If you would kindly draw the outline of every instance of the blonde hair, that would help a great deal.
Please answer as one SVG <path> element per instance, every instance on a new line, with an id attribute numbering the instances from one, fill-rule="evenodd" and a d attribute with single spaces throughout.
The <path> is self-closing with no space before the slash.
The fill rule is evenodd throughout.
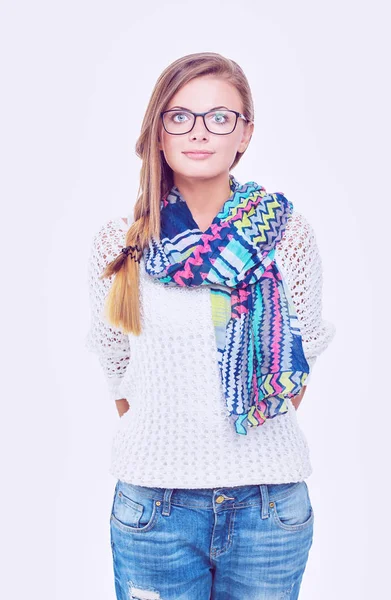
<path id="1" fill-rule="evenodd" d="M 172 170 L 166 161 L 163 152 L 158 149 L 159 137 L 160 113 L 166 109 L 171 99 L 181 87 L 197 77 L 211 75 L 228 80 L 240 93 L 243 105 L 242 112 L 249 121 L 254 122 L 254 109 L 251 91 L 246 77 L 239 65 L 234 61 L 214 52 L 201 52 L 187 55 L 176 60 L 163 71 L 157 81 L 151 95 L 142 123 L 140 135 L 136 143 L 136 155 L 142 159 L 138 196 L 134 208 L 134 221 L 126 235 L 126 245 L 137 246 L 142 250 L 147 247 L 152 237 L 160 238 L 160 203 L 162 195 L 169 191 L 174 183 Z M 107 298 L 105 308 L 106 317 L 113 326 L 119 328 L 125 333 L 141 334 L 140 302 L 139 297 L 139 262 L 121 252 L 113 261 L 109 263 L 100 278 L 105 278 L 116 274 Z M 242 154 L 238 152 L 230 168 L 231 169 L 238 164 Z"/>

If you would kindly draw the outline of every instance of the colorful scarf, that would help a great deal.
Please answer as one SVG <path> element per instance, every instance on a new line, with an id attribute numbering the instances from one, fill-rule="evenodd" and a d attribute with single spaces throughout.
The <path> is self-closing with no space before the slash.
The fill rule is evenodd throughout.
<path id="1" fill-rule="evenodd" d="M 208 285 L 211 293 L 212 318 L 215 330 L 218 361 L 228 414 L 233 417 L 236 433 L 247 435 L 245 421 L 250 427 L 263 425 L 267 419 L 285 414 L 288 410 L 286 399 L 299 393 L 309 374 L 309 366 L 304 355 L 298 318 L 288 289 L 274 260 L 276 245 L 281 239 L 294 206 L 282 193 L 268 194 L 263 186 L 251 181 L 242 185 L 230 174 L 231 194 L 207 230 L 201 232 L 178 188 L 174 186 L 161 199 L 161 228 L 160 241 L 153 237 L 144 252 L 145 271 L 165 285 L 192 286 Z"/>

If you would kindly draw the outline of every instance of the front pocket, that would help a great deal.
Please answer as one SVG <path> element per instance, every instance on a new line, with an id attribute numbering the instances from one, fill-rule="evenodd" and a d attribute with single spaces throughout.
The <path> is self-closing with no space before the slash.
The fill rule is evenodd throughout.
<path id="1" fill-rule="evenodd" d="M 137 500 L 131 498 L 125 494 L 121 488 L 116 490 L 112 510 L 111 519 L 115 525 L 124 531 L 135 532 L 145 532 L 151 530 L 157 520 L 158 514 L 154 499 L 144 496 L 137 495 Z"/>
<path id="2" fill-rule="evenodd" d="M 314 520 L 314 512 L 311 503 L 306 482 L 303 481 L 293 488 L 292 493 L 272 501 L 270 505 L 273 517 L 276 524 L 281 528 L 288 531 L 296 531 L 304 529 L 311 526 Z"/>

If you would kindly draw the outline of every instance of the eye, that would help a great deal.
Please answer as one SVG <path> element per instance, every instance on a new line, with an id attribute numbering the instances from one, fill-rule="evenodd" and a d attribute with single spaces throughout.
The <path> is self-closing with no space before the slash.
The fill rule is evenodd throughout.
<path id="1" fill-rule="evenodd" d="M 216 122 L 221 123 L 225 123 L 228 117 L 226 113 L 218 112 L 217 112 L 212 114 L 212 118 L 214 118 Z"/>
<path id="2" fill-rule="evenodd" d="M 170 113 L 170 120 L 174 122 L 175 123 L 183 123 L 187 120 L 191 119 L 191 115 L 189 113 L 185 112 L 181 112 L 177 111 L 177 112 Z"/>
<path id="3" fill-rule="evenodd" d="M 207 118 L 210 123 L 216 125 L 230 125 L 234 123 L 235 117 L 234 113 L 230 111 L 224 110 L 218 111 L 212 111 L 207 114 Z"/>

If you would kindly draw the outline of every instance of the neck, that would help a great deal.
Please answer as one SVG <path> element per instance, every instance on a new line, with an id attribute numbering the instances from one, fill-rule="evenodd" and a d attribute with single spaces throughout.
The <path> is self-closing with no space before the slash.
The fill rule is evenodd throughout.
<path id="1" fill-rule="evenodd" d="M 229 181 L 229 174 L 225 172 L 213 178 L 186 177 L 176 174 L 174 176 L 174 184 L 179 190 L 200 229 L 205 230 L 221 209 L 231 193 Z"/>

